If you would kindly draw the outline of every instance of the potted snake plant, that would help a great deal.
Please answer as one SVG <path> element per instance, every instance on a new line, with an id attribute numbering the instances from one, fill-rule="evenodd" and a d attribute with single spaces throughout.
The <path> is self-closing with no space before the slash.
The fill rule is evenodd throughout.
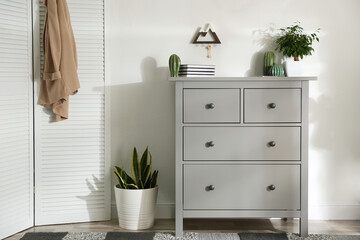
<path id="1" fill-rule="evenodd" d="M 295 24 L 285 28 L 280 29 L 281 33 L 279 37 L 276 41 L 277 46 L 276 50 L 279 50 L 284 56 L 288 58 L 285 62 L 285 69 L 287 76 L 301 76 L 304 68 L 303 61 L 299 61 L 305 56 L 312 55 L 314 49 L 312 45 L 314 41 L 320 42 L 317 34 L 321 31 L 319 27 L 314 33 L 308 34 L 304 33 L 304 31 L 297 21 Z"/>
<path id="2" fill-rule="evenodd" d="M 158 187 L 157 183 L 158 171 L 156 170 L 152 172 L 152 156 L 147 147 L 140 160 L 136 149 L 134 146 L 132 154 L 131 167 L 132 177 L 122 168 L 117 166 L 114 167 L 114 172 L 117 179 L 118 183 L 114 188 L 119 222 L 119 226 L 124 229 L 135 230 L 147 229 L 152 227 L 154 223 L 154 218 L 156 199 L 157 199 Z"/>

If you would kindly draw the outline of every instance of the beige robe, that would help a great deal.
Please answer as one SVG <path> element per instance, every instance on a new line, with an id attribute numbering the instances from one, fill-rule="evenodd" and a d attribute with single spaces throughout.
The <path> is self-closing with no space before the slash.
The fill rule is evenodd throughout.
<path id="1" fill-rule="evenodd" d="M 53 111 L 56 116 L 56 121 L 68 119 L 69 95 L 76 94 L 80 86 L 77 71 L 77 56 L 75 40 L 70 20 L 70 16 L 66 0 L 45 0 L 43 4 L 47 6 L 47 11 L 45 19 L 43 38 L 44 61 L 43 80 L 41 85 L 41 89 L 39 103 L 40 104 L 49 108 Z"/>

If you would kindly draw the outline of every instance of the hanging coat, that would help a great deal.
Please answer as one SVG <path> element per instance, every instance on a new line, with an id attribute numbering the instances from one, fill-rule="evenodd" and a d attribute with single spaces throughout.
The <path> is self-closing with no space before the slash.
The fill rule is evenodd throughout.
<path id="1" fill-rule="evenodd" d="M 66 0 L 45 0 L 44 4 L 47 8 L 44 26 L 43 38 L 44 64 L 39 103 L 40 104 L 49 108 L 54 112 L 57 121 L 63 120 L 68 118 L 69 99 L 69 95 L 76 94 L 80 86 L 77 71 L 77 56 L 75 40 L 70 20 L 70 16 Z"/>

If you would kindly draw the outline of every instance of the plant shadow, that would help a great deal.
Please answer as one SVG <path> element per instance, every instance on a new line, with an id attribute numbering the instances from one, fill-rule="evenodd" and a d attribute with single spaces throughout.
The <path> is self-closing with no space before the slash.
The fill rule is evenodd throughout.
<path id="1" fill-rule="evenodd" d="M 245 76 L 249 77 L 258 76 L 264 76 L 264 55 L 266 51 L 273 51 L 276 56 L 276 64 L 282 64 L 283 55 L 275 51 L 276 46 L 275 42 L 279 35 L 279 33 L 275 25 L 276 24 L 269 24 L 268 28 L 254 30 L 252 33 L 253 39 L 254 37 L 253 43 L 261 47 L 261 49 L 253 54 L 251 58 L 250 65 L 249 69 L 245 72 Z"/>

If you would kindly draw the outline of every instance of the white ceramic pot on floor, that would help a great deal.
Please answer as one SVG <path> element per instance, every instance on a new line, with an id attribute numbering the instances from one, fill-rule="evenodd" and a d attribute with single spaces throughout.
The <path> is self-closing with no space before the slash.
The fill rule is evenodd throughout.
<path id="1" fill-rule="evenodd" d="M 285 62 L 285 68 L 286 76 L 289 77 L 303 76 L 304 68 L 304 61 L 300 60 L 299 61 L 295 61 L 292 59 L 287 59 Z"/>
<path id="2" fill-rule="evenodd" d="M 158 191 L 158 187 L 147 189 L 120 189 L 115 186 L 115 196 L 119 222 L 119 227 L 130 230 L 138 230 L 150 228 L 154 225 L 155 208 Z"/>

